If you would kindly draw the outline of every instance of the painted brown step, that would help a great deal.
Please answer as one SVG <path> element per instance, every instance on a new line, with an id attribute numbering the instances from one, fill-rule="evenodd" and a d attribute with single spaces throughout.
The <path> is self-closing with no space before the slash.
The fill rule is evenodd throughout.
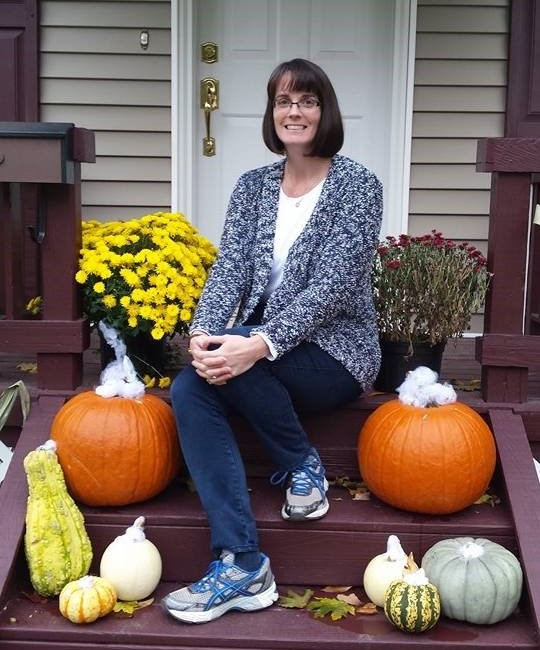
<path id="1" fill-rule="evenodd" d="M 162 583 L 159 588 L 153 605 L 136 613 L 132 619 L 115 613 L 90 625 L 74 625 L 59 615 L 57 599 L 38 605 L 21 596 L 10 600 L 0 614 L 0 644 L 3 650 L 73 650 L 92 650 L 103 643 L 112 650 L 166 649 L 189 650 L 196 648 L 207 650 L 229 650 L 233 649 L 264 650 L 402 650 L 408 648 L 422 648 L 426 650 L 454 650 L 458 648 L 481 650 L 532 650 L 538 648 L 535 635 L 526 617 L 519 612 L 497 625 L 481 626 L 464 623 L 444 618 L 430 631 L 415 635 L 399 631 L 388 622 L 380 609 L 372 616 L 357 616 L 334 622 L 327 619 L 317 620 L 307 610 L 288 609 L 275 605 L 268 609 L 254 613 L 231 612 L 208 624 L 195 626 L 179 623 L 165 613 L 158 604 L 161 597 L 176 585 Z"/>
<path id="2" fill-rule="evenodd" d="M 330 511 L 325 518 L 312 522 L 285 522 L 280 517 L 283 489 L 270 485 L 268 480 L 251 478 L 249 482 L 252 505 L 259 526 L 261 549 L 270 556 L 278 581 L 284 584 L 360 584 L 365 566 L 371 557 L 385 551 L 388 534 L 398 534 L 407 553 L 412 551 L 419 560 L 430 545 L 441 539 L 456 536 L 486 537 L 516 551 L 514 533 L 508 508 L 502 503 L 494 507 L 487 504 L 474 505 L 456 514 L 440 516 L 423 515 L 397 510 L 372 497 L 365 501 L 355 501 L 345 489 L 332 486 L 329 491 Z M 197 495 L 179 481 L 153 500 L 120 508 L 83 508 L 86 524 L 94 545 L 95 555 L 98 559 L 107 545 L 140 515 L 146 516 L 146 534 L 160 549 L 164 563 L 164 580 L 190 581 L 199 578 L 210 560 L 208 525 Z"/>

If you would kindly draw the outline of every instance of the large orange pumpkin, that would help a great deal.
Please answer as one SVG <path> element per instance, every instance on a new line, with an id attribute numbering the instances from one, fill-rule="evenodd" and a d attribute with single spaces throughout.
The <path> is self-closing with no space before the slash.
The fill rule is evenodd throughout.
<path id="1" fill-rule="evenodd" d="M 172 409 L 166 402 L 157 396 L 146 394 L 139 398 L 101 397 L 93 391 L 86 391 L 76 395 L 64 404 L 53 419 L 50 436 L 57 444 L 57 456 L 64 473 L 69 491 L 76 500 L 89 506 L 119 506 L 146 500 L 161 492 L 177 474 L 180 468 L 180 448 Z"/>
<path id="2" fill-rule="evenodd" d="M 368 417 L 360 432 L 358 443 L 358 460 L 361 475 L 370 491 L 384 502 L 403 510 L 431 514 L 444 514 L 456 512 L 474 503 L 486 490 L 494 472 L 496 460 L 496 449 L 493 435 L 484 420 L 473 409 L 459 402 L 430 407 L 418 407 L 407 405 L 396 399 L 381 405 Z"/>

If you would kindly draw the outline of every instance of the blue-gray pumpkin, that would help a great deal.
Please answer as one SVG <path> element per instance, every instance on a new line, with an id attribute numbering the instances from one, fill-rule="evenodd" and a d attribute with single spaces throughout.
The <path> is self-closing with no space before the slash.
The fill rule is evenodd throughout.
<path id="1" fill-rule="evenodd" d="M 440 594 L 442 613 L 449 618 L 480 624 L 492 624 L 504 620 L 512 614 L 517 606 L 521 596 L 523 580 L 523 572 L 519 561 L 513 553 L 501 545 L 484 538 L 459 537 L 440 541 L 431 547 L 424 555 L 421 565 L 433 584 L 437 586 Z"/>

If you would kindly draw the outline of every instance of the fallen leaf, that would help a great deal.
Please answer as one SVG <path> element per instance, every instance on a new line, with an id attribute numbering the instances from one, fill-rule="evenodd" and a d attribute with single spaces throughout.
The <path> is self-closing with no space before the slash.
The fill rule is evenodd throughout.
<path id="1" fill-rule="evenodd" d="M 138 601 L 138 608 L 136 609 L 142 609 L 147 607 L 153 604 L 154 600 L 154 598 L 153 597 L 140 601 Z"/>
<path id="2" fill-rule="evenodd" d="M 362 603 L 358 598 L 355 593 L 352 593 L 348 594 L 338 594 L 336 598 L 351 605 L 355 607 L 359 607 L 362 606 Z"/>
<path id="3" fill-rule="evenodd" d="M 302 609 L 306 607 L 311 599 L 314 592 L 310 589 L 306 589 L 302 595 L 294 591 L 289 590 L 285 596 L 280 596 L 278 604 L 286 608 L 298 608 Z"/>
<path id="4" fill-rule="evenodd" d="M 16 369 L 24 372 L 28 372 L 30 374 L 37 374 L 37 363 L 27 362 L 22 362 L 16 365 Z"/>
<path id="5" fill-rule="evenodd" d="M 481 379 L 472 379 L 470 380 L 451 380 L 450 382 L 453 386 L 455 390 L 464 391 L 477 391 L 481 389 Z"/>
<path id="6" fill-rule="evenodd" d="M 329 593 L 344 593 L 351 590 L 353 586 L 326 586 L 321 589 L 322 592 Z"/>
<path id="7" fill-rule="evenodd" d="M 307 609 L 311 611 L 316 618 L 322 618 L 328 615 L 330 615 L 331 620 L 336 621 L 341 619 L 349 615 L 355 615 L 355 607 L 337 598 L 321 598 L 317 597 L 307 605 Z"/>
<path id="8" fill-rule="evenodd" d="M 492 495 L 488 493 L 485 493 L 474 502 L 474 504 L 483 504 L 485 503 L 493 507 L 496 505 L 500 504 L 500 499 L 496 495 Z"/>
<path id="9" fill-rule="evenodd" d="M 350 479 L 348 476 L 338 476 L 329 484 L 338 487 L 346 489 L 353 498 L 353 500 L 370 500 L 370 494 L 366 484 L 362 481 Z"/>
<path id="10" fill-rule="evenodd" d="M 133 616 L 135 611 L 139 610 L 152 604 L 154 600 L 152 597 L 143 601 L 117 601 L 113 609 L 114 613 L 123 613 L 131 617 Z"/>
<path id="11" fill-rule="evenodd" d="M 353 500 L 370 500 L 371 496 L 370 491 L 366 488 L 359 488 L 355 491 L 349 493 L 353 496 Z"/>
<path id="12" fill-rule="evenodd" d="M 356 610 L 358 614 L 367 615 L 372 615 L 377 613 L 377 607 L 374 603 L 370 602 L 364 604 L 357 608 L 357 610 Z"/>

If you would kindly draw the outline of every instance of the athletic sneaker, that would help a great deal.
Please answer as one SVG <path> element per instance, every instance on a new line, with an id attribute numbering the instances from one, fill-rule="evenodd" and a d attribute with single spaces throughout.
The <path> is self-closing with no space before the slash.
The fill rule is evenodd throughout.
<path id="1" fill-rule="evenodd" d="M 172 592 L 161 601 L 166 611 L 178 620 L 188 623 L 204 623 L 216 619 L 230 610 L 254 611 L 269 607 L 278 599 L 278 593 L 268 558 L 261 553 L 262 561 L 260 567 L 252 572 L 247 572 L 234 564 L 234 553 L 224 550 L 220 558 L 211 563 L 207 572 L 200 580 L 188 586 Z"/>
<path id="2" fill-rule="evenodd" d="M 281 512 L 283 519 L 302 520 L 310 520 L 322 518 L 328 512 L 329 504 L 326 494 L 328 487 L 328 483 L 325 477 L 325 471 L 317 452 L 313 447 L 303 463 L 289 474 L 285 500 Z"/>

